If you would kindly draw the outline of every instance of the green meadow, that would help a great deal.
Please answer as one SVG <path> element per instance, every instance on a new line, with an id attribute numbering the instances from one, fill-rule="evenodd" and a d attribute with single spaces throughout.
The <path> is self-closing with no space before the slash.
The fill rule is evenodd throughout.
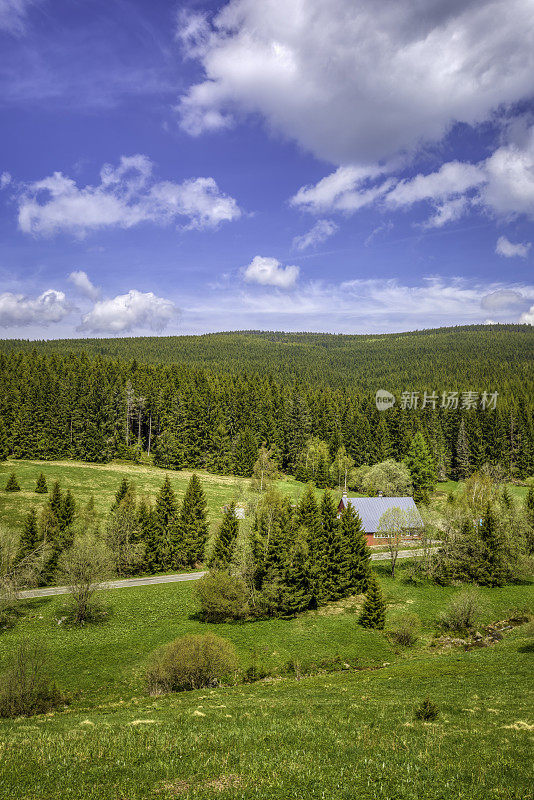
<path id="1" fill-rule="evenodd" d="M 420 615 L 422 623 L 421 639 L 413 650 L 392 645 L 384 634 L 357 625 L 358 598 L 292 619 L 236 624 L 206 625 L 195 619 L 196 604 L 194 583 L 120 589 L 101 593 L 110 613 L 104 624 L 75 629 L 59 625 L 64 597 L 27 601 L 18 624 L 0 636 L 0 664 L 4 664 L 14 646 L 24 637 L 47 644 L 49 672 L 72 698 L 67 708 L 40 716 L 0 722 L 0 799 L 5 800 L 48 800 L 71 799 L 144 800 L 151 798 L 313 798 L 379 800 L 447 800 L 451 798 L 524 800 L 532 796 L 530 777 L 533 737 L 532 624 L 521 625 L 492 647 L 468 651 L 459 648 L 441 652 L 430 646 L 438 613 L 459 588 L 407 584 L 402 567 L 393 581 L 379 564 L 379 576 L 388 600 L 388 624 L 406 610 Z M 183 633 L 211 630 L 235 643 L 242 669 L 255 663 L 272 674 L 257 683 L 153 697 L 147 696 L 142 677 L 147 656 L 155 647 Z M 534 584 L 481 590 L 484 621 L 499 620 L 511 609 L 533 604 Z M 440 709 L 436 722 L 415 722 L 414 707 L 428 695 Z M 345 667 L 329 674 L 328 665 L 339 656 Z"/>

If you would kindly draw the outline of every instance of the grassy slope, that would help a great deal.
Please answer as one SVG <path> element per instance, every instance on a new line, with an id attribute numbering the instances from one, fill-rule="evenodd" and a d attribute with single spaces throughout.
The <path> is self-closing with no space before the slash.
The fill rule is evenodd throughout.
<path id="1" fill-rule="evenodd" d="M 187 798 L 235 798 L 361 800 L 488 800 L 492 798 L 527 800 L 533 797 L 530 768 L 532 761 L 532 648 L 520 627 L 501 643 L 489 649 L 453 653 L 401 662 L 377 671 L 265 682 L 246 687 L 199 691 L 158 698 L 144 698 L 0 724 L 0 800 L 127 800 Z M 414 722 L 413 709 L 428 693 L 439 706 L 441 714 L 435 723 Z"/>
<path id="2" fill-rule="evenodd" d="M 192 471 L 168 471 L 149 465 L 136 465 L 116 462 L 104 465 L 67 461 L 50 462 L 42 461 L 14 460 L 0 463 L 0 524 L 12 528 L 20 527 L 31 507 L 39 508 L 46 500 L 46 495 L 35 494 L 34 490 L 38 474 L 43 471 L 50 491 L 55 480 L 59 480 L 63 489 L 71 489 L 78 504 L 83 505 L 93 495 L 97 511 L 103 515 L 108 512 L 123 476 L 134 482 L 139 496 L 145 495 L 154 500 L 167 473 L 179 500 L 183 499 Z M 222 506 L 234 499 L 244 502 L 251 496 L 248 480 L 232 476 L 213 475 L 202 470 L 197 470 L 207 497 L 209 519 L 215 524 L 222 518 Z M 306 486 L 300 482 L 289 479 L 277 482 L 280 489 L 296 501 Z M 15 493 L 5 493 L 3 489 L 11 471 L 15 472 L 22 491 Z"/>

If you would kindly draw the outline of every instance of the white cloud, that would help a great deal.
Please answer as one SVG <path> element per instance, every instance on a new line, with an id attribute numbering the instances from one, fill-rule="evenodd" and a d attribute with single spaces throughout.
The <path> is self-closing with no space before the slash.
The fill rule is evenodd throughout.
<path id="1" fill-rule="evenodd" d="M 395 207 L 411 205 L 421 200 L 443 200 L 456 195 L 464 194 L 468 190 L 485 182 L 485 176 L 477 165 L 455 161 L 444 163 L 437 172 L 425 175 L 420 174 L 409 180 L 402 180 L 387 194 L 386 203 L 391 206 Z"/>
<path id="2" fill-rule="evenodd" d="M 122 333 L 131 331 L 136 328 L 142 328 L 157 331 L 162 330 L 170 321 L 176 317 L 177 310 L 171 301 L 157 296 L 150 292 L 144 293 L 137 290 L 131 290 L 127 293 L 110 299 L 99 300 L 90 312 L 84 315 L 79 330 L 97 333 Z"/>
<path id="3" fill-rule="evenodd" d="M 0 174 L 0 189 L 4 189 L 6 187 L 11 183 L 12 179 L 12 177 L 10 173 L 6 171 L 5 171 Z"/>
<path id="4" fill-rule="evenodd" d="M 491 311 L 504 311 L 523 302 L 523 295 L 518 291 L 507 289 L 498 289 L 482 297 L 480 304 L 483 309 Z"/>
<path id="5" fill-rule="evenodd" d="M 385 181 L 377 186 L 370 187 L 369 182 L 374 179 L 384 174 L 385 168 L 381 168 L 376 165 L 368 166 L 342 166 L 322 179 L 316 184 L 301 187 L 290 201 L 292 205 L 313 213 L 320 213 L 326 211 L 336 211 L 352 213 L 367 205 L 371 204 L 386 193 L 393 184 L 389 181 Z"/>
<path id="6" fill-rule="evenodd" d="M 372 162 L 415 147 L 423 141 L 439 140 L 455 121 L 474 124 L 487 119 L 494 109 L 531 96 L 534 67 L 534 17 L 531 0 L 401 0 L 378 3 L 374 0 L 303 0 L 287 4 L 287 0 L 230 0 L 208 25 L 205 17 L 181 18 L 178 36 L 182 38 L 187 56 L 199 59 L 205 77 L 181 97 L 179 108 L 182 126 L 193 135 L 231 125 L 242 112 L 262 115 L 269 127 L 294 140 L 319 157 L 337 164 Z"/>
<path id="7" fill-rule="evenodd" d="M 528 129 L 520 130 L 520 134 L 517 138 L 497 149 L 484 164 L 487 181 L 480 194 L 480 203 L 494 214 L 506 217 L 524 214 L 534 218 L 534 125 Z"/>
<path id="8" fill-rule="evenodd" d="M 256 283 L 267 286 L 273 286 L 286 289 L 294 286 L 299 276 L 300 268 L 292 265 L 284 267 L 277 259 L 268 257 L 256 256 L 252 261 L 242 272 L 244 280 L 248 282 Z"/>
<path id="9" fill-rule="evenodd" d="M 338 225 L 330 220 L 322 219 L 317 221 L 313 227 L 303 235 L 294 237 L 292 244 L 293 247 L 299 250 L 304 250 L 310 247 L 314 247 L 322 243 L 335 234 L 338 229 Z"/>
<path id="10" fill-rule="evenodd" d="M 497 254 L 507 258 L 518 257 L 526 258 L 531 248 L 531 243 L 511 243 L 506 236 L 500 236 L 497 241 L 495 251 Z"/>
<path id="11" fill-rule="evenodd" d="M 28 10 L 35 2 L 35 0 L 0 0 L 0 30 L 4 30 L 13 34 L 20 34 L 24 32 L 25 20 Z"/>
<path id="12" fill-rule="evenodd" d="M 68 276 L 68 280 L 77 288 L 80 293 L 93 300 L 96 300 L 100 294 L 101 289 L 93 285 L 85 271 L 80 270 L 71 272 Z"/>
<path id="13" fill-rule="evenodd" d="M 21 294 L 16 294 L 9 292 L 0 293 L 0 327 L 19 326 L 26 326 L 34 324 L 46 326 L 50 323 L 59 323 L 72 309 L 63 292 L 54 290 L 47 290 L 34 300 Z"/>
<path id="14" fill-rule="evenodd" d="M 64 230 L 82 238 L 89 231 L 112 227 L 129 228 L 145 222 L 167 224 L 182 219 L 187 221 L 185 228 L 215 228 L 222 222 L 240 218 L 241 212 L 234 199 L 221 193 L 213 178 L 198 178 L 186 180 L 180 184 L 169 181 L 154 181 L 152 176 L 153 164 L 146 156 L 136 155 L 121 158 L 118 168 L 107 164 L 101 169 L 99 185 L 78 187 L 74 181 L 59 172 L 27 186 L 19 198 L 19 227 L 23 232 L 35 235 L 51 235 Z"/>
<path id="15" fill-rule="evenodd" d="M 534 305 L 532 305 L 528 311 L 523 313 L 520 317 L 519 322 L 526 324 L 534 325 Z"/>
<path id="16" fill-rule="evenodd" d="M 452 200 L 448 200 L 437 206 L 434 214 L 423 223 L 422 227 L 426 229 L 443 227 L 447 223 L 454 221 L 462 217 L 467 207 L 467 200 L 464 198 L 457 198 Z"/>

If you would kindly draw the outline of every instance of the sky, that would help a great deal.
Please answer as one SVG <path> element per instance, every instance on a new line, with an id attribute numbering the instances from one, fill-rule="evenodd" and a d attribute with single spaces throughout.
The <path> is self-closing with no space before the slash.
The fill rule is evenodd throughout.
<path id="1" fill-rule="evenodd" d="M 454 325 L 509 322 L 534 324 L 534 0 L 233 0 L 229 2 L 141 0 L 0 0 L 0 337 L 32 339 L 197 333 L 250 329 L 344 333 L 381 333 Z"/>

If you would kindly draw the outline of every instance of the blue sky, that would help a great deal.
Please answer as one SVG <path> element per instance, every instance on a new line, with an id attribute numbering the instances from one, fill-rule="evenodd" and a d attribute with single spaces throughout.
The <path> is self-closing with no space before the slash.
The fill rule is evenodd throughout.
<path id="1" fill-rule="evenodd" d="M 534 323 L 533 247 L 534 187 L 534 4 L 532 0 L 247 0 L 172 3 L 162 0 L 0 0 L 0 333 L 1 337 L 42 338 L 271 329 L 366 333 L 496 321 Z"/>

